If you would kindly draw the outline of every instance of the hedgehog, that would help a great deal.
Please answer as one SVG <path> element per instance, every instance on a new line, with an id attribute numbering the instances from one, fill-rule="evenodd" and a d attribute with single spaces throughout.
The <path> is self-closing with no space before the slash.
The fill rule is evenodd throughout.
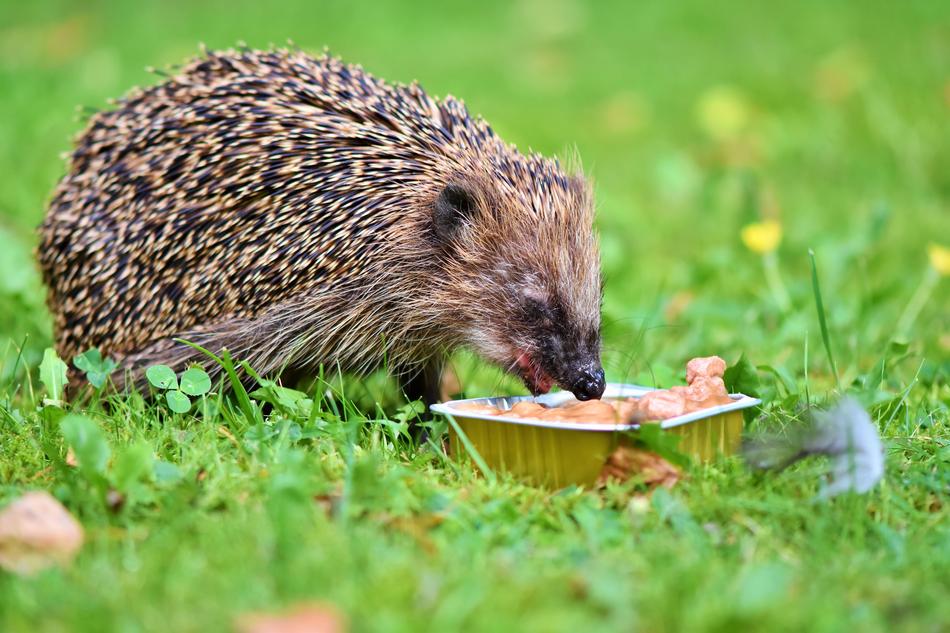
<path id="1" fill-rule="evenodd" d="M 439 376 L 451 352 L 464 347 L 518 377 L 535 396 L 557 385 L 583 400 L 601 397 L 606 385 L 600 357 L 601 280 L 591 187 L 583 174 L 535 153 L 520 153 L 454 97 L 432 98 L 417 84 L 390 84 L 327 53 L 316 58 L 297 49 L 203 51 L 201 55 L 151 87 L 135 90 L 91 118 L 79 136 L 41 227 L 38 254 L 54 324 L 56 350 L 66 359 L 94 346 L 117 361 L 125 378 L 140 384 L 146 367 L 161 363 L 180 370 L 203 359 L 185 340 L 213 351 L 227 350 L 263 374 L 316 372 L 320 367 L 359 374 L 385 367 L 397 377 L 406 396 L 432 403 L 439 398 Z"/>

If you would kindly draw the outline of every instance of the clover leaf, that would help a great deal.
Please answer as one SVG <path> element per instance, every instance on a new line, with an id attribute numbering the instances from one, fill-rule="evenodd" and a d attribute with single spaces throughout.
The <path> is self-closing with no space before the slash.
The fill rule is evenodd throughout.
<path id="1" fill-rule="evenodd" d="M 101 389 L 111 374 L 118 366 L 116 362 L 110 358 L 103 358 L 99 349 L 94 347 L 81 354 L 74 357 L 73 364 L 77 369 L 84 373 L 88 381 L 97 389 Z"/>
<path id="2" fill-rule="evenodd" d="M 212 385 L 211 378 L 204 370 L 199 367 L 192 367 L 187 370 L 181 375 L 179 387 L 180 391 L 188 395 L 197 397 L 207 394 L 211 389 Z"/>
<path id="3" fill-rule="evenodd" d="M 177 377 L 172 369 L 164 365 L 155 365 L 147 368 L 146 372 L 146 376 L 150 384 L 159 390 L 178 389 L 178 384 Z"/>
<path id="4" fill-rule="evenodd" d="M 186 370 L 179 379 L 171 368 L 164 365 L 150 366 L 146 371 L 146 376 L 151 385 L 160 390 L 164 391 L 165 400 L 169 408 L 175 413 L 187 413 L 191 408 L 192 402 L 189 396 L 196 397 L 204 396 L 211 390 L 212 384 L 210 376 L 201 367 L 192 367 Z"/>

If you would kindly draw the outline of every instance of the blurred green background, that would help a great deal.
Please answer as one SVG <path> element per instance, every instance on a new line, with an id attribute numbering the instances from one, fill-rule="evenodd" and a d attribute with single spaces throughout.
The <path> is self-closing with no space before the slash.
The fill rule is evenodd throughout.
<path id="1" fill-rule="evenodd" d="M 732 360 L 742 351 L 754 351 L 757 360 L 800 370 L 805 336 L 818 343 L 806 249 L 815 249 L 840 365 L 858 370 L 874 363 L 928 267 L 927 243 L 950 243 L 950 125 L 950 12 L 943 2 L 648 3 L 521 0 L 517 2 L 17 2 L 2 0 L 0 10 L 0 340 L 27 341 L 27 360 L 34 361 L 51 336 L 31 253 L 48 194 L 65 169 L 61 156 L 82 126 L 82 111 L 108 107 L 107 99 L 158 80 L 144 69 L 178 64 L 197 53 L 200 42 L 217 49 L 243 41 L 256 48 L 290 41 L 316 53 L 325 48 L 391 81 L 419 80 L 432 95 L 458 95 L 509 141 L 550 155 L 577 151 L 595 182 L 606 279 L 605 326 L 608 371 L 612 379 L 637 378 L 657 361 L 677 367 L 689 355 L 717 352 Z M 928 358 L 946 358 L 950 350 L 947 282 L 938 283 L 904 337 Z M 780 221 L 784 236 L 777 255 L 781 282 L 791 298 L 786 311 L 766 282 L 760 257 L 742 245 L 741 227 L 764 218 Z"/>

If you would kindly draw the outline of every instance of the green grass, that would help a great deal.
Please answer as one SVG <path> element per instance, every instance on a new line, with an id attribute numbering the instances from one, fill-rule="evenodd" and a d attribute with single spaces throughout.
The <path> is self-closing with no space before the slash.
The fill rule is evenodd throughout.
<path id="1" fill-rule="evenodd" d="M 938 630 L 950 624 L 950 385 L 950 281 L 937 280 L 913 322 L 896 325 L 928 273 L 927 242 L 950 243 L 950 142 L 946 130 L 950 73 L 950 9 L 940 2 L 664 3 L 580 2 L 446 3 L 56 2 L 3 2 L 0 9 L 0 504 L 30 489 L 50 489 L 83 522 L 89 540 L 73 566 L 24 579 L 0 572 L 0 631 L 228 631 L 236 613 L 314 599 L 336 603 L 357 630 Z M 734 364 L 742 354 L 757 367 L 749 383 L 767 402 L 752 426 L 794 425 L 806 407 L 851 392 L 869 406 L 888 447 L 886 481 L 869 494 L 815 503 L 822 463 L 806 463 L 778 475 L 756 475 L 734 460 L 690 468 L 688 479 L 640 504 L 636 482 L 601 492 L 539 490 L 500 476 L 490 481 L 401 434 L 407 413 L 383 376 L 334 383 L 345 395 L 277 408 L 262 425 L 252 400 L 205 405 L 198 414 L 180 415 L 138 397 L 89 400 L 72 408 L 103 429 L 97 447 L 113 455 L 103 470 L 67 467 L 58 409 L 44 406 L 38 368 L 51 333 L 31 252 L 47 196 L 64 169 L 60 156 L 79 127 L 74 107 L 106 108 L 106 99 L 155 80 L 143 67 L 179 63 L 202 43 L 219 48 L 244 40 L 255 47 L 288 40 L 315 52 L 324 46 L 390 80 L 419 80 L 432 94 L 459 94 L 507 139 L 549 154 L 577 150 L 596 185 L 606 287 L 604 307 L 605 359 L 610 379 L 669 385 L 689 357 L 716 352 Z M 785 232 L 771 272 L 740 240 L 741 227 L 763 218 L 778 218 Z M 462 354 L 456 364 L 470 395 L 514 391 L 519 385 Z M 819 320 L 808 249 L 815 253 L 824 317 Z M 111 508 L 105 494 L 111 486 L 124 493 L 125 505 Z"/>

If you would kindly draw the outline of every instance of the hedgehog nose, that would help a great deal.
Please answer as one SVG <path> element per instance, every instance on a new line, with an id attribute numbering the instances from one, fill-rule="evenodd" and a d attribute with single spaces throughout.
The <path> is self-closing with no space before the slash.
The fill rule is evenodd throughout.
<path id="1" fill-rule="evenodd" d="M 593 399 L 598 399 L 603 395 L 606 386 L 604 370 L 601 368 L 584 370 L 577 381 L 572 385 L 571 390 L 578 400 L 585 401 Z"/>

